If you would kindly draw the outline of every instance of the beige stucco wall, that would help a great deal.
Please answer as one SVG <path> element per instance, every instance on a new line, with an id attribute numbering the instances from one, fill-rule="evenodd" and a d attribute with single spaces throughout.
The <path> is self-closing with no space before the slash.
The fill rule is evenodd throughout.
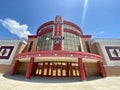
<path id="1" fill-rule="evenodd" d="M 81 46 L 83 52 L 87 52 L 87 50 L 86 46 L 85 41 L 88 41 L 89 47 L 91 52 L 91 46 L 90 41 L 91 43 L 91 38 L 89 37 L 82 37 L 81 36 L 80 41 L 82 45 L 81 44 L 82 48 Z"/>
<path id="2" fill-rule="evenodd" d="M 31 51 L 36 51 L 37 47 L 38 37 L 36 38 L 28 38 L 28 42 L 25 52 L 29 52 L 28 51 L 31 41 L 33 41 L 33 44 L 31 48 Z"/>
<path id="3" fill-rule="evenodd" d="M 12 39 L 10 40 L 0 40 L 0 47 L 3 46 L 14 46 L 14 47 L 9 58 L 10 59 L 0 59 L 0 73 L 10 73 L 14 64 L 15 60 L 14 58 L 15 56 L 16 55 L 22 52 L 26 46 L 27 42 L 24 40 L 16 39 Z"/>
<path id="4" fill-rule="evenodd" d="M 105 48 L 106 47 L 120 47 L 120 39 L 95 39 L 91 42 L 91 46 L 92 44 L 94 48 L 95 45 L 97 48 L 98 53 L 102 56 L 103 56 L 104 59 L 103 62 L 105 70 L 107 76 L 119 76 L 120 74 L 120 60 L 111 60 L 111 59 L 108 54 Z M 120 54 L 119 52 L 118 54 Z"/>

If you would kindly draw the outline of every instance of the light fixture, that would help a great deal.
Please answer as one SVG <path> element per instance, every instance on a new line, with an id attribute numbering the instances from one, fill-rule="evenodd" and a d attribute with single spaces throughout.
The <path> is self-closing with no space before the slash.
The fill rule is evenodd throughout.
<path id="1" fill-rule="evenodd" d="M 51 39 L 47 37 L 46 40 L 50 40 Z"/>
<path id="2" fill-rule="evenodd" d="M 56 56 L 57 56 L 57 54 L 53 54 Z"/>

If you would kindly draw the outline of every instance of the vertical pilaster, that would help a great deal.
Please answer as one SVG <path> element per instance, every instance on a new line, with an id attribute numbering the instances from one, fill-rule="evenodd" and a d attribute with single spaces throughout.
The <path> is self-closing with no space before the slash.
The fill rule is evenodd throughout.
<path id="1" fill-rule="evenodd" d="M 73 75 L 73 71 L 72 62 L 70 62 L 70 74 L 71 78 Z"/>
<path id="2" fill-rule="evenodd" d="M 101 61 L 98 61 L 98 66 L 100 73 L 103 78 L 106 77 L 105 71 L 103 65 Z"/>
<path id="3" fill-rule="evenodd" d="M 13 67 L 13 71 L 12 69 L 11 75 L 15 75 L 17 69 L 18 63 L 19 65 L 19 60 L 16 60 L 14 66 Z"/>
<path id="4" fill-rule="evenodd" d="M 78 58 L 78 62 L 79 72 L 80 77 L 82 81 L 86 80 L 85 70 L 82 62 L 82 58 Z"/>
<path id="5" fill-rule="evenodd" d="M 28 65 L 26 75 L 26 79 L 30 79 L 31 74 L 34 63 L 34 59 L 33 56 L 30 60 L 29 64 Z"/>
<path id="6" fill-rule="evenodd" d="M 54 43 L 53 46 L 53 50 L 61 50 L 62 48 L 62 23 L 63 21 L 61 16 L 57 16 L 55 17 L 54 26 L 54 39 L 53 37 L 54 42 L 52 43 Z"/>

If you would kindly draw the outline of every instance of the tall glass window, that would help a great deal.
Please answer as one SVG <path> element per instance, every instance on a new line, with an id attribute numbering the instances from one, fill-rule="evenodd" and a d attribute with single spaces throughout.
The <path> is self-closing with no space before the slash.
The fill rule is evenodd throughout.
<path id="1" fill-rule="evenodd" d="M 78 36 L 75 34 L 67 32 L 64 32 L 64 50 L 69 50 L 73 51 L 71 50 L 76 51 L 81 51 L 80 45 L 79 36 Z"/>
<path id="2" fill-rule="evenodd" d="M 51 50 L 52 40 L 51 41 L 52 33 L 51 31 L 50 33 L 46 33 L 46 34 L 40 36 L 38 40 L 38 46 L 37 44 L 38 48 L 37 46 L 38 50 Z"/>

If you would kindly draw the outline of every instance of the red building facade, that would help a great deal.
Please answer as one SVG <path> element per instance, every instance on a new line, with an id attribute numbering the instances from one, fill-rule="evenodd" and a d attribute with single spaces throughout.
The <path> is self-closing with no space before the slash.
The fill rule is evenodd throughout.
<path id="1" fill-rule="evenodd" d="M 91 53 L 93 52 L 90 42 L 91 42 L 91 35 L 83 35 L 83 33 L 79 26 L 71 22 L 63 20 L 61 16 L 56 16 L 54 21 L 50 21 L 45 23 L 38 28 L 37 33 L 36 35 L 29 35 L 28 38 L 28 43 L 26 47 L 22 53 L 16 55 L 15 57 L 15 61 L 13 69 L 11 74 L 14 75 L 18 73 L 25 74 L 25 76 L 28 80 L 33 75 L 37 75 L 43 77 L 80 77 L 81 80 L 86 80 L 88 76 L 92 76 L 101 75 L 102 77 L 106 77 L 106 76 L 103 65 L 103 60 L 102 56 L 95 54 Z"/>

